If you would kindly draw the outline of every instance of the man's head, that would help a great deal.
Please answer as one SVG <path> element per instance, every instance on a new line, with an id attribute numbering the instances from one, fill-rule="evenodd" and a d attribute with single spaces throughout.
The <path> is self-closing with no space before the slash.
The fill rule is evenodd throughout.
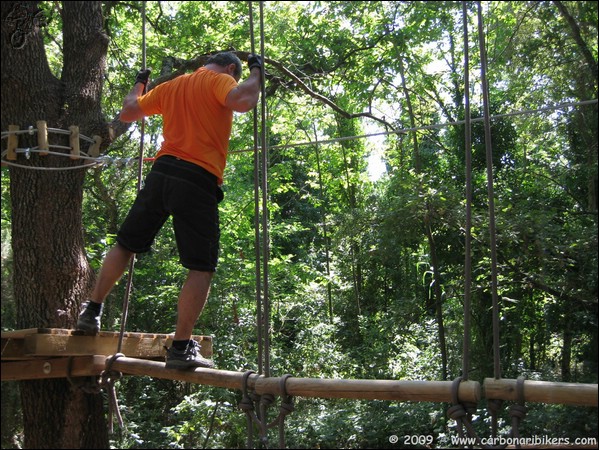
<path id="1" fill-rule="evenodd" d="M 215 64 L 224 68 L 230 68 L 231 75 L 238 81 L 241 77 L 242 69 L 242 65 L 240 60 L 234 53 L 228 52 L 222 52 L 214 55 L 210 57 L 207 61 L 205 65 Z"/>

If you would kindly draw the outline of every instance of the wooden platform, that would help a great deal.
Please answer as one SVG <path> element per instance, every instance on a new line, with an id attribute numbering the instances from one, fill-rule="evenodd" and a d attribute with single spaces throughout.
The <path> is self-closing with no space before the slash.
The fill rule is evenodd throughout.
<path id="1" fill-rule="evenodd" d="M 2 357 L 1 380 L 17 380 L 97 375 L 104 369 L 107 356 L 117 353 L 119 333 L 104 331 L 95 336 L 87 336 L 79 331 L 64 329 L 34 328 L 30 329 L 1 332 Z M 164 347 L 171 346 L 173 335 L 149 333 L 126 332 L 123 336 L 121 352 L 128 357 L 135 358 L 164 361 L 165 353 Z M 212 358 L 212 338 L 208 336 L 191 336 L 201 344 L 201 352 L 204 357 Z"/>

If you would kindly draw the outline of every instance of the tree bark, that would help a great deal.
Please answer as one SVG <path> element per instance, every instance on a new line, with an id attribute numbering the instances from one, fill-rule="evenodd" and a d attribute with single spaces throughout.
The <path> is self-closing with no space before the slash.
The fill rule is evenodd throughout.
<path id="1" fill-rule="evenodd" d="M 88 295 L 94 276 L 85 255 L 82 227 L 82 204 L 85 169 L 63 170 L 31 170 L 37 168 L 60 168 L 81 165 L 82 161 L 58 156 L 42 156 L 32 152 L 30 159 L 18 154 L 17 163 L 31 168 L 10 167 L 12 246 L 14 258 L 14 291 L 18 328 L 71 328 L 75 323 L 82 300 Z M 100 2 L 64 2 L 62 12 L 64 41 L 63 70 L 60 80 L 54 76 L 49 67 L 41 33 L 44 17 L 36 2 L 2 2 L 2 88 L 1 115 L 2 129 L 7 130 L 9 124 L 19 125 L 20 129 L 35 128 L 37 120 L 45 120 L 50 128 L 68 129 L 71 124 L 79 126 L 81 134 L 107 136 L 109 130 L 102 117 L 100 100 L 108 40 L 102 31 L 102 14 Z M 26 448 L 109 448 L 101 396 L 84 393 L 64 379 L 20 382 Z M 18 148 L 34 148 L 37 144 L 36 136 L 20 135 Z M 51 145 L 69 145 L 68 136 L 49 133 L 48 140 Z"/>

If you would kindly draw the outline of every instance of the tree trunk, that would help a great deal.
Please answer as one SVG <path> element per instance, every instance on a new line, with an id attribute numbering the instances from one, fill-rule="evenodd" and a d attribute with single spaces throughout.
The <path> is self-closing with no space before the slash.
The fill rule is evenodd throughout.
<path id="1" fill-rule="evenodd" d="M 574 319 L 571 310 L 566 306 L 565 308 L 563 334 L 563 344 L 561 354 L 561 376 L 563 382 L 571 382 L 571 369 L 572 349 L 574 333 L 570 325 Z"/>
<path id="2" fill-rule="evenodd" d="M 439 264 L 437 256 L 436 246 L 431 228 L 428 212 L 424 222 L 428 240 L 431 257 L 431 261 L 433 268 L 434 297 L 435 313 L 438 330 L 439 345 L 441 356 L 442 380 L 447 380 L 448 376 L 447 361 L 447 350 L 443 317 L 443 303 L 441 287 L 441 277 L 439 269 Z"/>
<path id="3" fill-rule="evenodd" d="M 18 328 L 70 328 L 74 325 L 81 301 L 88 295 L 94 275 L 87 262 L 81 223 L 84 169 L 64 170 L 32 170 L 43 167 L 61 168 L 82 165 L 81 161 L 58 156 L 42 156 L 32 152 L 30 159 L 19 154 L 16 162 L 34 169 L 10 167 L 12 246 L 14 258 L 14 290 Z M 19 129 L 35 128 L 37 120 L 45 120 L 50 128 L 68 129 L 70 125 L 79 125 L 81 134 L 108 136 L 107 127 L 102 118 L 100 99 L 108 40 L 102 31 L 102 14 L 100 2 L 64 2 L 62 10 L 64 46 L 62 75 L 60 81 L 50 72 L 39 26 L 45 18 L 35 2 L 2 2 L 2 91 L 1 112 L 2 130 L 7 130 L 9 124 L 19 125 Z M 20 382 L 24 424 L 25 444 L 26 448 L 109 448 L 101 395 L 86 394 L 64 379 Z M 18 148 L 32 148 L 37 145 L 36 136 L 20 135 Z M 48 140 L 51 145 L 69 145 L 67 136 L 49 133 Z"/>

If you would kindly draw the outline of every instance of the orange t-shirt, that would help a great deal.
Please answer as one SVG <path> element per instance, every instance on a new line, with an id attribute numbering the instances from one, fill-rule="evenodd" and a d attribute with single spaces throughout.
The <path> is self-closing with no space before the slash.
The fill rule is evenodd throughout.
<path id="1" fill-rule="evenodd" d="M 225 100 L 230 91 L 238 85 L 235 79 L 228 74 L 218 73 L 203 67 L 192 73 L 180 76 L 168 82 L 159 85 L 138 99 L 138 103 L 145 115 L 161 114 L 163 118 L 163 143 L 156 157 L 171 155 L 200 166 L 217 176 L 220 185 L 222 182 L 233 119 L 233 111 L 225 106 Z"/>

